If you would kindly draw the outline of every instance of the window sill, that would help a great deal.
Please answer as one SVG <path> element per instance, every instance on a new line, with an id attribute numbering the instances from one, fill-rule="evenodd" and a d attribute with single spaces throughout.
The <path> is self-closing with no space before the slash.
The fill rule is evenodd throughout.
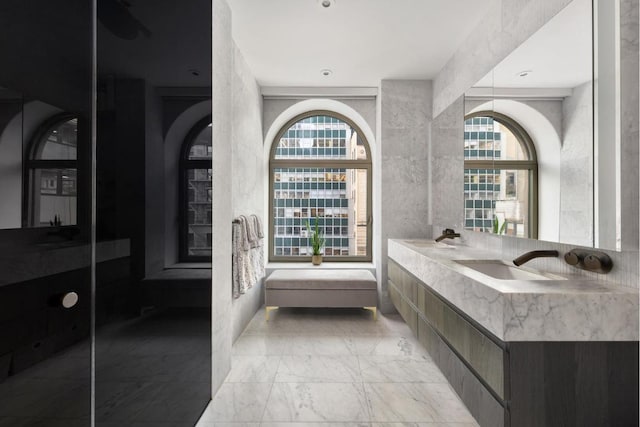
<path id="1" fill-rule="evenodd" d="M 311 269 L 309 268 L 318 269 L 375 269 L 375 265 L 371 262 L 324 262 L 317 266 L 311 264 L 311 262 L 270 262 L 266 264 L 266 270 L 285 269 Z"/>

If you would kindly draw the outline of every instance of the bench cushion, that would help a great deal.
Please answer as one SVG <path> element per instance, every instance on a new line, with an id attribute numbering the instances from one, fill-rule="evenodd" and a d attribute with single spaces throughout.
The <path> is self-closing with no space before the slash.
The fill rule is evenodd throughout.
<path id="1" fill-rule="evenodd" d="M 355 290 L 359 289 L 366 290 L 376 290 L 377 286 L 376 279 L 370 271 L 364 270 L 333 270 L 317 269 L 311 270 L 307 269 L 301 270 L 294 270 L 276 270 L 266 279 L 265 284 L 266 289 L 286 289 L 309 290 Z"/>

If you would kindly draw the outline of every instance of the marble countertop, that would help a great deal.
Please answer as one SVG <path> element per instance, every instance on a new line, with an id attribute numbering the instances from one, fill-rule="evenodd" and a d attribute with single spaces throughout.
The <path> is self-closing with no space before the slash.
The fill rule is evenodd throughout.
<path id="1" fill-rule="evenodd" d="M 421 247 L 400 239 L 389 239 L 388 256 L 413 274 L 440 295 L 503 341 L 637 341 L 639 336 L 639 294 L 637 289 L 620 286 L 575 275 L 554 274 L 565 278 L 560 280 L 503 280 L 492 278 L 454 260 L 500 260 L 500 254 L 456 244 L 452 249 Z"/>

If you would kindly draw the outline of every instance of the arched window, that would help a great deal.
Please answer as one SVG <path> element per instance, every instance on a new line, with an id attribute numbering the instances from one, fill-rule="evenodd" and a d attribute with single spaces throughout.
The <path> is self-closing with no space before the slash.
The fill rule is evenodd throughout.
<path id="1" fill-rule="evenodd" d="M 29 227 L 50 226 L 64 226 L 77 224 L 77 135 L 78 127 L 77 118 L 66 114 L 53 118 L 44 123 L 32 142 L 28 151 L 26 188 L 26 217 L 24 221 Z"/>
<path id="2" fill-rule="evenodd" d="M 327 111 L 311 111 L 295 117 L 280 130 L 271 147 L 269 184 L 270 192 L 270 229 L 269 260 L 274 261 L 309 261 L 312 255 L 306 227 L 308 222 L 312 227 L 318 222 L 319 229 L 325 240 L 323 252 L 325 261 L 370 261 L 372 236 L 371 197 L 372 192 L 371 157 L 369 146 L 359 128 L 349 119 L 336 113 Z"/>
<path id="3" fill-rule="evenodd" d="M 465 229 L 524 237 L 537 238 L 537 162 L 534 144 L 525 130 L 515 121 L 507 116 L 492 111 L 482 111 L 465 117 L 464 142 L 464 187 L 465 205 L 464 209 Z"/>
<path id="4" fill-rule="evenodd" d="M 212 132 L 211 117 L 207 117 L 196 124 L 192 129 L 185 140 L 183 147 L 180 166 L 181 171 L 180 194 L 181 211 L 180 218 L 180 260 L 186 262 L 211 261 L 212 249 Z"/>

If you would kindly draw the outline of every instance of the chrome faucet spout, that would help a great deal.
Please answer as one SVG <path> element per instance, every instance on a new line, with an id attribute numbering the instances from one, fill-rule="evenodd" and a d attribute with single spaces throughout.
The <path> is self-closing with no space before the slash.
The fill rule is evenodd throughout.
<path id="1" fill-rule="evenodd" d="M 455 232 L 455 230 L 451 229 L 447 229 L 443 230 L 442 235 L 436 238 L 434 241 L 439 242 L 447 238 L 454 239 L 452 238 L 460 237 L 460 234 Z"/>
<path id="2" fill-rule="evenodd" d="M 556 250 L 536 250 L 527 252 L 513 260 L 513 265 L 519 266 L 535 258 L 544 257 L 558 257 L 560 253 Z"/>

